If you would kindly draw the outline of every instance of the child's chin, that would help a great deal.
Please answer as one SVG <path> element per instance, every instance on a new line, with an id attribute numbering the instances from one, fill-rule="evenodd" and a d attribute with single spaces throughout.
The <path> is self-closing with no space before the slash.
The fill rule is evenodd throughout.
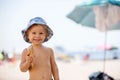
<path id="1" fill-rule="evenodd" d="M 33 43 L 37 45 L 38 44 L 44 43 L 42 41 L 40 42 L 35 42 Z"/>

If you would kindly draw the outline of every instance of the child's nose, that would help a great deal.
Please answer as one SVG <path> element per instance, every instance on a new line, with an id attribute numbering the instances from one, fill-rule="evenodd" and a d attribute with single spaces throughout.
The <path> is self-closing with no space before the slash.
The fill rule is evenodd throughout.
<path id="1" fill-rule="evenodd" d="M 40 37 L 40 34 L 36 34 L 36 37 Z"/>

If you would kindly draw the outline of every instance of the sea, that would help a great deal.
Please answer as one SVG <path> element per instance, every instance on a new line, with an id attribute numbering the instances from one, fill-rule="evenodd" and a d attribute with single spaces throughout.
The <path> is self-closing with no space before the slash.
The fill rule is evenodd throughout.
<path id="1" fill-rule="evenodd" d="M 77 56 L 77 59 L 79 56 L 79 59 L 83 59 L 86 58 L 90 60 L 103 60 L 107 59 L 105 60 L 112 59 L 120 59 L 120 50 L 98 50 L 94 51 L 81 51 L 75 52 L 71 52 L 65 53 L 70 56 L 75 57 Z"/>

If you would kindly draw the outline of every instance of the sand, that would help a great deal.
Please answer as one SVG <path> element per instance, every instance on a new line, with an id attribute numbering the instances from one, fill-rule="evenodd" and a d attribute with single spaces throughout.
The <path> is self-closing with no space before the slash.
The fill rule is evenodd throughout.
<path id="1" fill-rule="evenodd" d="M 103 61 L 77 61 L 67 62 L 57 61 L 58 66 L 59 70 L 60 80 L 89 80 L 89 76 L 94 72 L 101 71 L 103 71 Z M 28 80 L 29 78 L 28 72 L 26 72 L 24 73 L 19 70 L 19 63 L 20 61 L 15 62 L 17 63 L 4 63 L 4 65 L 0 65 L 0 80 Z M 117 80 L 120 80 L 120 60 L 107 60 L 106 63 L 105 69 L 105 73 L 114 78 Z"/>

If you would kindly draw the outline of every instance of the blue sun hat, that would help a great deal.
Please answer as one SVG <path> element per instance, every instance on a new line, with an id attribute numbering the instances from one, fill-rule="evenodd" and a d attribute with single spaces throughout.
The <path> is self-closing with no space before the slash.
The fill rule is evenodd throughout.
<path id="1" fill-rule="evenodd" d="M 30 27 L 34 24 L 46 25 L 44 26 L 47 30 L 48 34 L 45 40 L 43 41 L 45 42 L 49 40 L 53 35 L 53 32 L 47 24 L 43 18 L 39 17 L 34 17 L 36 18 L 32 18 L 29 22 L 26 29 L 22 30 L 22 34 L 25 41 L 29 43 L 30 43 L 28 38 L 27 37 L 26 33 Z"/>

